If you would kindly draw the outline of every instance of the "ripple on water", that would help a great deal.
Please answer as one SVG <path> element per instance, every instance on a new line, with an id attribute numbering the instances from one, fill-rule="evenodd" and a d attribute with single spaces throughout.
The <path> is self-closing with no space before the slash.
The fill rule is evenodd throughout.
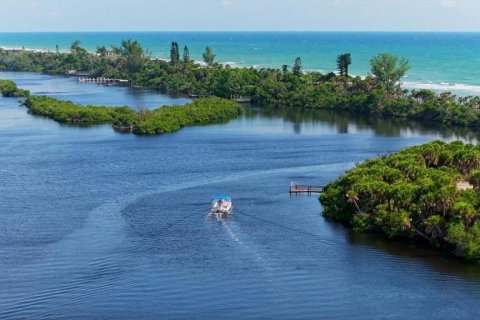
<path id="1" fill-rule="evenodd" d="M 149 138 L 115 134 L 110 127 L 76 128 L 59 125 L 52 121 L 30 116 L 22 108 L 7 104 L 0 109 L 0 218 L 0 319 L 36 318 L 95 318 L 142 319 L 160 318 L 313 319 L 415 319 L 421 315 L 433 319 L 470 319 L 479 314 L 480 274 L 478 266 L 462 264 L 431 251 L 372 237 L 359 237 L 343 227 L 323 219 L 317 197 L 288 197 L 289 182 L 326 184 L 360 160 L 440 137 L 449 139 L 449 133 L 426 131 L 418 127 L 386 123 L 372 123 L 326 113 L 281 114 L 278 110 L 267 115 L 253 108 L 240 119 L 221 125 L 185 129 L 175 134 Z M 112 102 L 122 101 L 127 92 L 122 89 L 106 91 L 104 87 L 86 86 L 78 91 L 75 83 L 68 83 L 55 92 L 72 92 L 72 100 L 85 103 L 100 96 Z M 232 195 L 234 202 L 234 215 L 223 221 L 207 218 L 210 196 L 217 193 Z M 40 80 L 29 74 L 20 81 L 38 84 L 37 91 L 45 91 Z"/>

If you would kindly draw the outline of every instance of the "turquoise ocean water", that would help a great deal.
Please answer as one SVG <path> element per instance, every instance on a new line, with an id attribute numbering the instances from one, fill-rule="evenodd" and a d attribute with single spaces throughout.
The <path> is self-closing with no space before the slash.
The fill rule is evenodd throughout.
<path id="1" fill-rule="evenodd" d="M 389 52 L 409 59 L 412 67 L 403 82 L 407 88 L 427 88 L 435 90 L 448 90 L 460 95 L 480 94 L 480 33 L 393 33 L 297 32 L 100 32 L 98 33 L 0 33 L 0 47 L 53 50 L 57 44 L 62 51 L 66 51 L 74 40 L 80 40 L 85 48 L 93 51 L 99 45 L 118 45 L 122 39 L 137 39 L 155 57 L 168 59 L 171 41 L 178 41 L 181 47 L 188 45 L 193 59 L 201 60 L 201 55 L 207 45 L 212 47 L 217 55 L 217 60 L 235 66 L 280 67 L 284 64 L 292 65 L 295 58 L 300 55 L 305 69 L 326 72 L 335 70 L 335 59 L 338 54 L 348 52 L 352 54 L 351 74 L 365 76 L 369 70 L 369 58 L 381 52 Z"/>

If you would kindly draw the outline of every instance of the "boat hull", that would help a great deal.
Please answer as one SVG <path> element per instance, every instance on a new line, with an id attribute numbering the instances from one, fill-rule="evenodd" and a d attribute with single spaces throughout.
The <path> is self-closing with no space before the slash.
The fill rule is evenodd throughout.
<path id="1" fill-rule="evenodd" d="M 233 212 L 233 207 L 231 207 L 227 210 L 211 210 L 209 214 L 209 216 L 216 216 L 218 218 L 223 218 L 228 216 L 229 215 Z"/>
<path id="2" fill-rule="evenodd" d="M 214 201 L 213 201 L 211 209 L 209 215 L 212 216 L 216 216 L 217 218 L 221 218 L 231 214 L 231 213 L 233 209 L 233 205 L 230 197 L 226 196 L 215 196 L 217 197 L 212 197 Z"/>

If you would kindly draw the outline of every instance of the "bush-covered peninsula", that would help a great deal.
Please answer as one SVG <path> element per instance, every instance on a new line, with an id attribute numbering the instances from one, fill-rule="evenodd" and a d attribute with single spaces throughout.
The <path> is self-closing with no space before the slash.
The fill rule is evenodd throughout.
<path id="1" fill-rule="evenodd" d="M 227 121 L 239 116 L 243 110 L 235 102 L 219 98 L 202 98 L 183 106 L 166 106 L 151 110 L 134 110 L 126 106 L 122 107 L 88 106 L 79 105 L 69 101 L 64 101 L 44 96 L 29 96 L 24 103 L 30 113 L 53 119 L 61 123 L 81 125 L 110 124 L 116 129 L 121 131 L 144 135 L 162 134 L 177 131 L 186 126 L 203 125 Z"/>
<path id="2" fill-rule="evenodd" d="M 4 97 L 25 97 L 29 96 L 30 92 L 28 90 L 20 89 L 17 86 L 15 82 L 8 80 L 0 80 L 0 95 Z"/>
<path id="3" fill-rule="evenodd" d="M 328 185 L 319 199 L 324 207 L 324 216 L 351 226 L 357 230 L 367 232 L 380 233 L 390 238 L 399 238 L 426 241 L 436 247 L 442 248 L 458 256 L 474 261 L 480 260 L 480 145 L 464 144 L 458 141 L 448 144 L 437 141 L 420 146 L 411 147 L 394 154 L 365 162 L 348 171 L 336 181 Z"/>
<path id="4" fill-rule="evenodd" d="M 449 93 L 437 94 L 428 90 L 422 90 L 409 92 L 401 88 L 401 78 L 409 69 L 408 61 L 389 54 L 380 54 L 372 58 L 370 75 L 365 78 L 351 77 L 348 71 L 353 59 L 348 53 L 340 54 L 337 59 L 338 72 L 325 74 L 317 72 L 303 72 L 301 57 L 296 58 L 292 66 L 285 65 L 278 69 L 232 68 L 215 62 L 216 56 L 211 48 L 207 48 L 203 54 L 204 66 L 190 60 L 190 53 L 186 45 L 181 58 L 178 43 L 172 43 L 170 61 L 152 59 L 137 41 L 123 40 L 120 46 L 111 48 L 99 47 L 96 53 L 91 53 L 84 49 L 78 41 L 73 43 L 69 52 L 38 52 L 19 50 L 0 50 L 0 70 L 19 71 L 34 71 L 52 74 L 87 74 L 92 77 L 104 77 L 130 80 L 133 86 L 156 88 L 173 95 L 186 94 L 197 96 L 215 96 L 228 99 L 240 99 L 267 106 L 284 106 L 298 108 L 317 108 L 339 110 L 376 116 L 437 122 L 449 126 L 480 128 L 480 97 L 466 97 L 458 98 Z"/>

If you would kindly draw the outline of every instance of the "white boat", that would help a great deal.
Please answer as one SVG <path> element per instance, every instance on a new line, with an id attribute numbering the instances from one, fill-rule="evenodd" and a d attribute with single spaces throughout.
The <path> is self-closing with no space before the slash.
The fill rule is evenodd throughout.
<path id="1" fill-rule="evenodd" d="M 228 196 L 220 195 L 222 196 L 213 196 L 212 199 L 212 204 L 211 208 L 210 213 L 209 215 L 219 217 L 223 217 L 231 213 L 233 209 L 232 201 L 230 197 Z"/>

